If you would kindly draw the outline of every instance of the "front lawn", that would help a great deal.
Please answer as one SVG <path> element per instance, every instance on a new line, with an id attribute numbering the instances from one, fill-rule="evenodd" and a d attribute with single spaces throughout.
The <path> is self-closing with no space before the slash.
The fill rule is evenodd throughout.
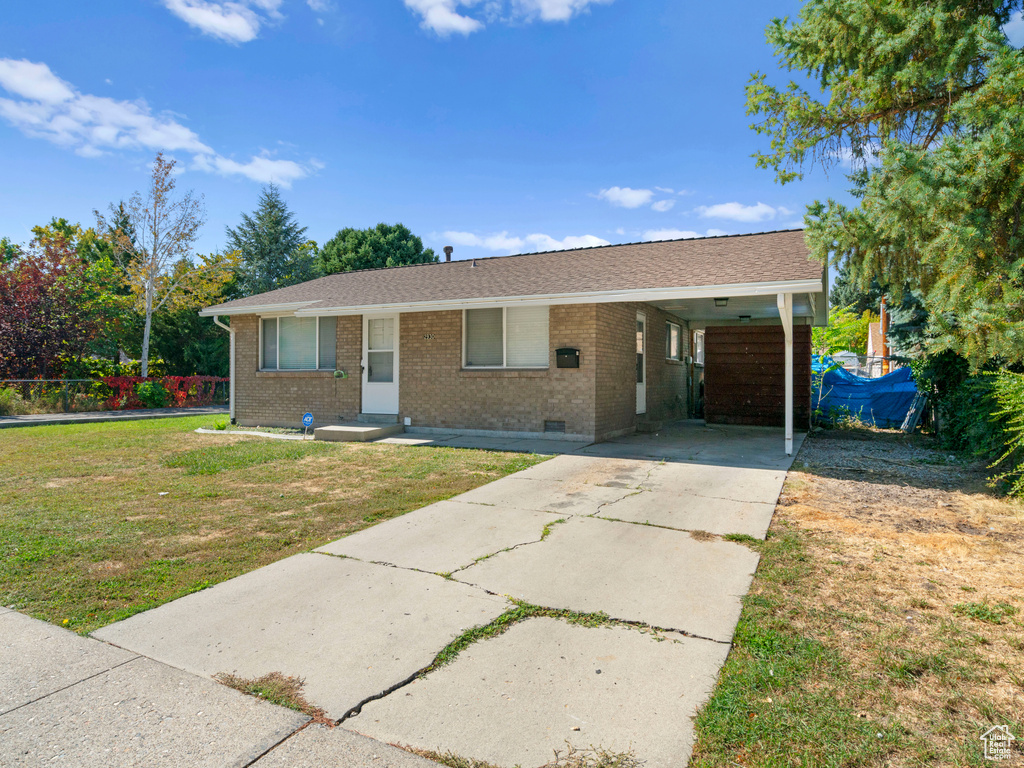
<path id="1" fill-rule="evenodd" d="M 698 717 L 693 768 L 748 766 L 985 766 L 980 736 L 994 726 L 1008 726 L 1019 741 L 1024 733 L 1024 506 L 992 496 L 984 485 L 984 467 L 967 467 L 918 437 L 836 430 L 808 436 L 789 475 L 766 542 L 746 542 L 760 551 L 762 559 L 737 628 L 732 649 L 713 696 Z M 1024 765 L 1017 741 L 1009 765 Z"/>
<path id="2" fill-rule="evenodd" d="M 209 415 L 179 419 L 6 429 L 0 432 L 0 604 L 85 633 L 96 628 L 428 504 L 458 494 L 541 461 L 539 456 L 447 448 L 287 441 L 232 435 L 199 435 L 192 430 L 209 424 Z"/>

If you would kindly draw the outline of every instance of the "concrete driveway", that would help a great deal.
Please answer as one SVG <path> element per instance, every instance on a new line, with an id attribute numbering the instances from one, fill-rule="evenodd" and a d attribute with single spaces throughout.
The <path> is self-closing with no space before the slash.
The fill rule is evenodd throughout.
<path id="1" fill-rule="evenodd" d="M 384 742 L 454 753 L 503 766 L 541 766 L 567 744 L 632 752 L 651 768 L 686 765 L 693 743 L 692 717 L 709 695 L 725 657 L 759 557 L 750 547 L 722 538 L 730 533 L 764 538 L 791 459 L 783 455 L 781 430 L 717 427 L 682 422 L 659 433 L 597 444 L 551 460 L 448 501 L 435 504 L 102 629 L 95 636 L 124 649 L 205 677 L 224 671 L 252 677 L 276 670 L 306 679 L 306 696 L 349 729 Z M 529 616 L 496 637 L 469 645 L 449 664 L 423 674 L 443 648 L 470 628 L 486 625 L 519 604 Z M 530 606 L 553 609 L 540 616 Z"/>

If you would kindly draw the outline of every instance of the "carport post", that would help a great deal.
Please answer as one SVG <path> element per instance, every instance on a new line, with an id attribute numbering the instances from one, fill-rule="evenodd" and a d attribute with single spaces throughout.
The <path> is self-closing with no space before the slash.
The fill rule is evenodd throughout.
<path id="1" fill-rule="evenodd" d="M 793 304 L 792 293 L 779 293 L 776 297 L 785 336 L 785 451 L 787 455 L 791 456 L 793 452 L 793 401 L 794 397 L 793 368 Z"/>

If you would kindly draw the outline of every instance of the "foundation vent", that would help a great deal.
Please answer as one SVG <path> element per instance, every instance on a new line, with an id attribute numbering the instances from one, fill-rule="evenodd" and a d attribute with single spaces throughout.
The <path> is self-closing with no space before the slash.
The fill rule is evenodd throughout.
<path id="1" fill-rule="evenodd" d="M 544 425 L 544 433 L 566 433 L 566 421 L 561 421 L 545 420 Z"/>

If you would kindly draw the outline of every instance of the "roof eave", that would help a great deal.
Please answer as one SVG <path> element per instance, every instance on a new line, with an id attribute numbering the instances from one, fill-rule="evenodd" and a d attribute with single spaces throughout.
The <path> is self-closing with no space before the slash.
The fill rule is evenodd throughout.
<path id="1" fill-rule="evenodd" d="M 308 301 L 294 302 L 274 303 L 259 305 L 246 305 L 233 307 L 230 302 L 222 305 L 215 305 L 201 309 L 198 314 L 203 317 L 251 314 L 296 312 L 303 307 L 319 303 L 320 300 L 306 300 Z"/>
<path id="2" fill-rule="evenodd" d="M 296 316 L 338 316 L 380 313 L 456 310 L 472 308 L 490 308 L 513 304 L 521 306 L 541 305 L 662 301 L 668 299 L 688 299 L 768 295 L 782 293 L 824 293 L 824 282 L 823 278 L 753 283 L 729 284 L 696 287 L 688 286 L 661 288 L 518 296 L 500 296 L 438 301 L 394 303 L 351 306 L 333 306 L 323 305 L 295 311 Z"/>

